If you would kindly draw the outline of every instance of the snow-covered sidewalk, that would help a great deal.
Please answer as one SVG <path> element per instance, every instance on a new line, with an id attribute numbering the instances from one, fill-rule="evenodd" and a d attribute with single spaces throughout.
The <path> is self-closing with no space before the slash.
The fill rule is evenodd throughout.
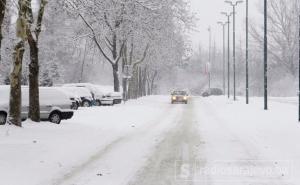
<path id="1" fill-rule="evenodd" d="M 199 99 L 197 104 L 201 104 L 198 117 L 199 121 L 199 132 L 205 143 L 205 150 L 204 159 L 210 164 L 214 164 L 222 169 L 223 167 L 234 166 L 235 170 L 240 169 L 240 174 L 233 174 L 226 183 L 226 176 L 221 177 L 213 176 L 209 183 L 214 184 L 242 184 L 246 183 L 255 184 L 268 184 L 273 185 L 292 184 L 296 185 L 300 183 L 299 172 L 300 174 L 300 125 L 297 121 L 297 105 L 286 103 L 292 98 L 280 98 L 280 102 L 276 101 L 271 101 L 270 106 L 268 111 L 263 110 L 263 98 L 251 98 L 251 104 L 246 106 L 244 98 L 239 98 L 239 101 L 235 102 L 228 100 L 223 97 L 210 97 L 212 98 Z M 272 100 L 276 100 L 279 98 L 272 98 Z"/>

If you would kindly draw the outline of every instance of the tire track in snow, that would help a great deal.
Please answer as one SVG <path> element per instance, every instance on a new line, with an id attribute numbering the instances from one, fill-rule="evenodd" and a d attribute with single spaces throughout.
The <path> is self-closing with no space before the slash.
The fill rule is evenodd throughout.
<path id="1" fill-rule="evenodd" d="M 136 177 L 129 182 L 128 185 L 195 185 L 194 168 L 195 162 L 198 161 L 199 157 L 202 148 L 201 143 L 201 139 L 199 134 L 195 128 L 196 122 L 194 119 L 194 101 L 191 99 L 190 104 L 186 105 L 183 115 L 180 119 L 178 126 L 168 132 L 165 137 L 157 147 L 157 148 L 149 159 L 145 166 L 136 174 Z"/>
<path id="2" fill-rule="evenodd" d="M 72 181 L 72 179 L 77 177 L 81 175 L 81 173 L 88 169 L 91 166 L 98 161 L 100 161 L 102 157 L 103 157 L 111 152 L 116 148 L 131 139 L 136 138 L 142 137 L 149 132 L 160 126 L 161 121 L 162 122 L 170 116 L 174 116 L 174 112 L 179 111 L 178 108 L 175 107 L 171 105 L 168 105 L 162 112 L 159 116 L 148 122 L 145 127 L 142 127 L 137 129 L 132 132 L 128 133 L 125 135 L 117 138 L 108 144 L 103 148 L 93 155 L 88 158 L 84 163 L 73 168 L 67 173 L 62 175 L 61 177 L 54 179 L 51 185 L 62 185 L 67 184 Z"/>

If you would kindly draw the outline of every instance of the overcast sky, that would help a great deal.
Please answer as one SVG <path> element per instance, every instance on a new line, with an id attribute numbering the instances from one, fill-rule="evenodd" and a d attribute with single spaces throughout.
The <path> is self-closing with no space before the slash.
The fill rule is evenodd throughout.
<path id="1" fill-rule="evenodd" d="M 191 37 L 193 41 L 193 45 L 194 49 L 198 48 L 200 43 L 203 47 L 208 47 L 209 40 L 208 27 L 211 26 L 212 32 L 212 37 L 213 43 L 215 39 L 218 48 L 222 47 L 222 30 L 221 26 L 216 23 L 221 20 L 223 21 L 227 20 L 225 16 L 221 15 L 220 11 L 232 11 L 232 7 L 231 7 L 222 0 L 191 0 L 191 5 L 192 11 L 196 12 L 199 20 L 197 24 L 197 28 L 199 32 L 193 33 Z M 245 32 L 245 2 L 238 5 L 236 19 L 237 19 L 236 26 L 237 27 L 236 34 L 236 38 L 237 42 L 244 42 Z M 260 21 L 260 15 L 258 10 L 259 6 L 263 6 L 263 0 L 249 0 L 249 17 L 256 21 Z"/>

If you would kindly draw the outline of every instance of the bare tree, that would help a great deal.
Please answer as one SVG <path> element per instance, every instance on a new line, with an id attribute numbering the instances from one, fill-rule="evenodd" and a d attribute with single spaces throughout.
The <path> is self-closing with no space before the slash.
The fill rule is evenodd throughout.
<path id="1" fill-rule="evenodd" d="M 22 101 L 21 94 L 21 85 L 22 69 L 22 65 L 23 55 L 25 51 L 24 46 L 26 38 L 27 22 L 28 13 L 27 4 L 26 0 L 19 0 L 18 5 L 19 10 L 17 24 L 17 36 L 19 40 L 14 49 L 13 58 L 13 64 L 12 71 L 10 77 L 10 95 L 9 110 L 8 123 L 11 124 L 22 127 L 21 112 Z"/>
<path id="2" fill-rule="evenodd" d="M 297 62 L 298 36 L 298 20 L 297 0 L 273 0 L 268 2 L 269 9 L 268 18 L 268 23 L 269 27 L 268 32 L 269 37 L 268 48 L 269 46 L 268 52 L 272 60 L 271 66 L 279 66 L 286 70 L 290 74 L 296 78 L 297 73 L 296 62 Z M 250 33 L 252 37 L 256 42 L 258 46 L 262 47 L 263 39 L 262 31 L 263 27 L 256 27 L 252 24 L 250 27 Z"/>
<path id="3" fill-rule="evenodd" d="M 0 5 L 0 48 L 1 50 L 2 42 L 2 37 L 3 39 L 2 30 L 2 25 L 4 20 L 6 8 L 6 0 L 1 0 Z M 0 55 L 0 61 L 1 59 L 1 53 Z"/>
<path id="4" fill-rule="evenodd" d="M 32 11 L 31 0 L 27 0 L 27 6 L 29 14 L 29 18 L 27 24 L 28 24 L 26 32 L 27 36 L 27 40 L 30 48 L 30 59 L 31 61 L 29 65 L 29 117 L 32 121 L 39 122 L 40 120 L 40 115 L 39 94 L 39 56 L 38 58 L 39 53 L 39 49 L 38 45 L 39 37 L 41 30 L 44 12 L 47 1 L 45 0 L 41 0 L 39 4 L 39 9 L 36 22 L 35 24 Z"/>

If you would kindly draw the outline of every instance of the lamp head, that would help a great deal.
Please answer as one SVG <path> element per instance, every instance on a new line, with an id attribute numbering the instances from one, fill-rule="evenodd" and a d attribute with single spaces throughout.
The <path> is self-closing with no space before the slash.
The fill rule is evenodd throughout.
<path id="1" fill-rule="evenodd" d="M 235 6 L 240 3 L 243 3 L 243 0 L 234 1 L 226 0 L 225 1 L 225 3 L 227 3 L 231 5 L 231 6 Z"/>
<path id="2" fill-rule="evenodd" d="M 233 5 L 233 2 L 228 0 L 226 0 L 225 3 L 227 3 L 231 5 Z"/>
<path id="3" fill-rule="evenodd" d="M 230 12 L 230 13 L 225 12 L 221 12 L 221 14 L 226 16 L 230 16 L 234 13 Z"/>

